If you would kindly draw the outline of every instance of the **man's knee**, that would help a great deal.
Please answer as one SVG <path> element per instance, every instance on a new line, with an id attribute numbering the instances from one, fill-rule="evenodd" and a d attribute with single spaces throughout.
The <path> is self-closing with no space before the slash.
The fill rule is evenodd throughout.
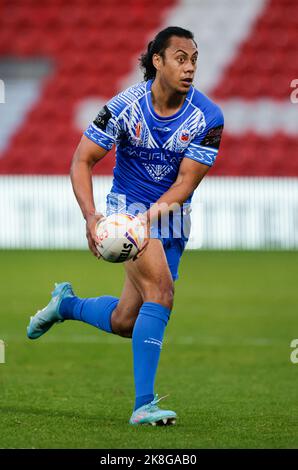
<path id="1" fill-rule="evenodd" d="M 144 302 L 154 302 L 159 303 L 172 310 L 174 298 L 174 283 L 169 281 L 170 282 L 165 282 L 158 284 L 150 284 L 145 287 L 144 292 Z"/>

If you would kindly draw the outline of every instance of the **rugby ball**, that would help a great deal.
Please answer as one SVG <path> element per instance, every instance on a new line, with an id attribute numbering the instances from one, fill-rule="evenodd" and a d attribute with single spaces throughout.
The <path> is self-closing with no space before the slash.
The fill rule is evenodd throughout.
<path id="1" fill-rule="evenodd" d="M 113 263 L 121 263 L 133 258 L 139 251 L 145 239 L 145 228 L 140 218 L 127 214 L 119 213 L 117 214 L 113 214 L 99 221 L 96 227 L 96 232 L 99 242 L 96 246 L 99 253 L 104 260 Z"/>

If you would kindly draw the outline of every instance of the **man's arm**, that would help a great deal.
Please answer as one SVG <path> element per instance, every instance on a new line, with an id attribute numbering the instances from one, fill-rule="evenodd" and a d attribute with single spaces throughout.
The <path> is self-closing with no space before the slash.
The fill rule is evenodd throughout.
<path id="1" fill-rule="evenodd" d="M 177 210 L 177 205 L 182 206 L 183 204 L 189 197 L 197 187 L 210 168 L 209 166 L 200 163 L 188 158 L 184 158 L 181 163 L 176 181 L 171 186 L 156 202 L 151 208 L 148 215 L 151 223 L 160 215 L 162 215 L 172 210 Z"/>
<path id="2" fill-rule="evenodd" d="M 88 240 L 88 244 L 90 249 L 95 256 L 100 257 L 94 243 L 98 241 L 95 232 L 95 227 L 98 220 L 103 217 L 102 214 L 96 214 L 95 203 L 94 203 L 92 179 L 92 169 L 98 161 L 102 159 L 106 155 L 108 151 L 93 142 L 85 136 L 83 135 L 79 144 L 74 154 L 72 161 L 70 173 L 73 190 L 86 222 L 86 236 Z"/>
<path id="3" fill-rule="evenodd" d="M 211 167 L 195 161 L 185 157 L 181 162 L 178 175 L 175 181 L 172 185 L 151 207 L 147 212 L 140 216 L 147 228 L 147 235 L 140 251 L 135 258 L 136 259 L 140 257 L 143 253 L 148 244 L 150 231 L 150 226 L 154 220 L 172 211 L 176 211 L 178 206 L 182 206 L 183 204 L 198 186 L 200 182 Z"/>

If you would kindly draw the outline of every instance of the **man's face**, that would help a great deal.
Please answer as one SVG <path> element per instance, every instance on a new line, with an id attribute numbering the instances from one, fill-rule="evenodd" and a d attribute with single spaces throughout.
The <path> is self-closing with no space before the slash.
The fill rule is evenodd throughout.
<path id="1" fill-rule="evenodd" d="M 176 93 L 187 94 L 193 81 L 197 66 L 197 62 L 198 52 L 195 44 L 193 40 L 185 38 L 181 38 L 173 35 L 170 40 L 169 45 L 165 50 L 163 58 L 156 54 L 153 57 L 153 62 L 157 70 L 157 78 L 165 85 L 173 89 Z"/>

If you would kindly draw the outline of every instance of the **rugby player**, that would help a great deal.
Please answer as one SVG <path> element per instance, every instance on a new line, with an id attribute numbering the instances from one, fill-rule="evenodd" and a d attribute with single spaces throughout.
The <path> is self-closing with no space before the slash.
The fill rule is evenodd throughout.
<path id="1" fill-rule="evenodd" d="M 158 33 L 141 58 L 141 65 L 144 71 L 144 81 L 129 88 L 111 99 L 100 111 L 94 121 L 85 132 L 75 152 L 71 167 L 71 179 L 75 195 L 86 222 L 86 234 L 91 252 L 99 258 L 96 246 L 98 240 L 95 231 L 96 224 L 104 216 L 96 212 L 92 186 L 92 169 L 116 144 L 116 162 L 112 188 L 107 197 L 107 215 L 117 212 L 126 212 L 136 214 L 147 224 L 148 236 L 137 258 L 124 263 L 126 275 L 121 298 L 105 295 L 94 298 L 80 298 L 75 295 L 70 282 L 56 284 L 50 303 L 32 318 L 26 332 L 29 338 L 37 339 L 55 323 L 73 319 L 83 321 L 109 333 L 132 339 L 135 391 L 135 405 L 129 422 L 134 425 L 145 424 L 173 424 L 177 420 L 175 411 L 161 409 L 158 404 L 160 400 L 154 393 L 154 386 L 165 330 L 173 307 L 174 283 L 178 276 L 178 266 L 189 235 L 189 205 L 194 191 L 215 161 L 218 152 L 223 126 L 223 116 L 219 107 L 193 86 L 198 59 L 198 48 L 191 31 L 178 27 L 168 27 Z M 163 234 L 158 222 L 165 214 L 169 215 L 168 232 Z M 175 225 L 177 206 L 183 220 L 182 229 L 178 234 Z"/>

